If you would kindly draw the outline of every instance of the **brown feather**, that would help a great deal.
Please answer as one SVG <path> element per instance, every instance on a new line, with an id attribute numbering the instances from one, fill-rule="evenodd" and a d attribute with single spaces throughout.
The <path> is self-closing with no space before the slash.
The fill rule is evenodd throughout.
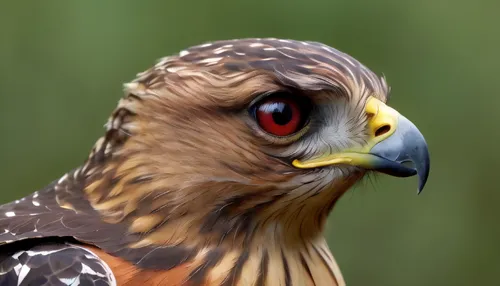
<path id="1" fill-rule="evenodd" d="M 29 227 L 14 239 L 34 239 L 38 237 L 71 237 L 83 243 L 95 246 L 89 248 L 109 264 L 121 285 L 251 285 L 262 283 L 269 285 L 344 285 L 344 281 L 322 235 L 326 219 L 334 204 L 366 172 L 360 168 L 343 166 L 304 171 L 294 168 L 290 163 L 293 159 L 320 156 L 324 152 L 362 145 L 367 139 L 364 107 L 367 97 L 373 96 L 386 101 L 388 90 L 386 83 L 352 57 L 320 43 L 272 39 L 245 39 L 217 42 L 194 47 L 163 59 L 125 86 L 126 94 L 108 120 L 106 134 L 96 142 L 85 164 L 47 187 L 38 198 L 46 208 L 41 212 L 29 202 L 2 206 L 2 211 L 30 220 L 0 219 L 0 228 L 12 230 Z M 250 105 L 267 94 L 280 91 L 306 98 L 317 106 L 313 111 L 307 128 L 288 138 L 273 137 L 259 129 L 248 110 Z M 5 243 L 13 239 L 11 234 L 6 232 L 0 238 Z"/>

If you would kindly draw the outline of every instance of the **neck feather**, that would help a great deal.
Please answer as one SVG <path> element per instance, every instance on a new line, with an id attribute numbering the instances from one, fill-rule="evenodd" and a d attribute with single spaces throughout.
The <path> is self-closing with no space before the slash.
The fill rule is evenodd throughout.
<path id="1" fill-rule="evenodd" d="M 295 248 L 287 248 L 280 244 L 270 243 L 266 245 L 258 245 L 245 249 L 225 249 L 221 248 L 209 249 L 202 249 L 198 254 L 193 262 L 188 264 L 188 274 L 185 280 L 196 285 L 287 285 L 292 285 L 319 286 L 346 285 L 335 261 L 324 239 L 318 238 Z"/>

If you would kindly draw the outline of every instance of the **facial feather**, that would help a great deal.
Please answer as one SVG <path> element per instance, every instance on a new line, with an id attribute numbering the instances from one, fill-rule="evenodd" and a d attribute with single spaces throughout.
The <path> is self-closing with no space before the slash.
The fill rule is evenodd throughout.
<path id="1" fill-rule="evenodd" d="M 136 80 L 126 86 L 126 97 L 120 101 L 117 109 L 108 124 L 108 136 L 95 149 L 104 149 L 103 163 L 100 170 L 90 171 L 86 191 L 95 208 L 111 221 L 130 221 L 134 223 L 133 229 L 149 230 L 152 234 L 146 239 L 152 243 L 166 243 L 169 239 L 161 239 L 153 232 L 166 233 L 174 226 L 186 229 L 177 240 L 198 242 L 216 240 L 230 232 L 245 232 L 269 221 L 283 223 L 292 230 L 293 223 L 288 222 L 295 212 L 306 209 L 297 221 L 303 221 L 309 216 L 315 228 L 311 233 L 319 233 L 329 210 L 338 197 L 363 175 L 363 171 L 352 167 L 333 167 L 315 171 L 297 170 L 289 164 L 292 158 L 313 158 L 327 152 L 360 145 L 365 141 L 365 118 L 362 102 L 370 95 L 385 98 L 386 85 L 357 61 L 335 50 L 311 43 L 281 42 L 282 46 L 277 46 L 275 42 L 265 40 L 261 43 L 244 42 L 232 43 L 219 43 L 214 46 L 198 46 L 161 60 L 156 66 L 138 76 Z M 279 91 L 287 91 L 309 97 L 315 107 L 310 118 L 310 130 L 295 140 L 288 142 L 275 142 L 256 127 L 248 111 L 249 105 L 261 96 Z M 197 234 L 208 229 L 213 231 L 201 239 Z M 161 220 L 151 213 L 160 213 Z M 319 200 L 310 199 L 318 195 Z M 246 236 L 237 234 L 242 240 Z"/>
<path id="2" fill-rule="evenodd" d="M 21 239 L 44 237 L 68 237 L 101 248 L 103 258 L 112 255 L 125 259 L 137 267 L 162 270 L 161 280 L 174 276 L 179 283 L 218 285 L 245 283 L 276 285 L 292 281 L 306 285 L 344 285 L 342 277 L 322 235 L 326 219 L 337 200 L 365 174 L 364 168 L 345 165 L 335 165 L 309 169 L 296 168 L 292 164 L 293 159 L 310 159 L 367 144 L 368 136 L 366 107 L 369 96 L 386 102 L 388 90 L 386 83 L 352 57 L 319 43 L 272 39 L 245 39 L 217 42 L 193 47 L 161 60 L 125 86 L 125 94 L 108 120 L 105 135 L 96 142 L 86 162 L 28 200 L 4 206 L 5 219 L 0 219 L 9 235 L 3 242 L 10 242 L 13 231 Z M 297 120 L 297 131 L 281 137 L 265 129 L 257 119 L 255 106 L 274 96 L 282 101 L 271 101 L 272 108 L 280 108 L 279 103 L 291 103 L 296 110 L 307 110 L 306 121 Z M 135 274 L 131 281 L 142 281 L 141 275 Z"/>

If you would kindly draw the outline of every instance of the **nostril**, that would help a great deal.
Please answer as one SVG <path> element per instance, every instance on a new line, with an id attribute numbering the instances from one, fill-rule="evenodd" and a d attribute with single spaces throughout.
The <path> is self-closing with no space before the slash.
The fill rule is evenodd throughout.
<path id="1" fill-rule="evenodd" d="M 383 135 L 388 132 L 390 131 L 391 127 L 388 125 L 384 125 L 380 127 L 375 131 L 375 136 L 377 137 Z"/>

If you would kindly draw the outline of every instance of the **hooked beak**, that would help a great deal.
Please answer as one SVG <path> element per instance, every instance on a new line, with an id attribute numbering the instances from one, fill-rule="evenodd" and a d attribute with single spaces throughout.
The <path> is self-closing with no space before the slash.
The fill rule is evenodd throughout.
<path id="1" fill-rule="evenodd" d="M 370 97 L 367 101 L 365 109 L 368 117 L 369 138 L 366 145 L 358 149 L 346 150 L 340 153 L 328 154 L 318 158 L 303 161 L 296 159 L 291 163 L 297 168 L 306 169 L 342 164 L 352 165 L 398 177 L 408 177 L 418 174 L 419 178 L 418 194 L 423 190 L 429 174 L 430 162 L 428 148 L 424 137 L 413 123 L 393 109 L 374 97 Z M 404 163 L 412 163 L 414 166 L 408 166 Z"/>

